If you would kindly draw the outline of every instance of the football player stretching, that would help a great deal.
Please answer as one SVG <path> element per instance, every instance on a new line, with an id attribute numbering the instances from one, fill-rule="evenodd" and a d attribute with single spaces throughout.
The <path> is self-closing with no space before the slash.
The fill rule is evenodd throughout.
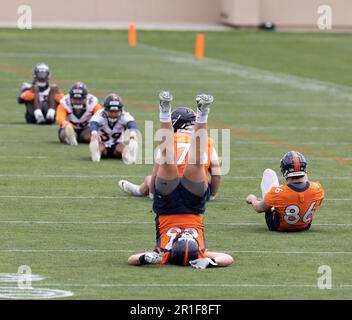
<path id="1" fill-rule="evenodd" d="M 164 90 L 160 95 L 160 129 L 157 134 L 161 141 L 160 147 L 161 157 L 157 160 L 159 164 L 155 181 L 155 192 L 153 202 L 153 209 L 155 213 L 157 243 L 154 251 L 137 254 L 130 257 L 127 262 L 131 265 L 158 264 L 172 264 L 184 266 L 191 266 L 198 269 L 203 269 L 211 267 L 224 267 L 233 263 L 233 259 L 230 255 L 223 253 L 209 252 L 206 246 L 203 230 L 203 215 L 205 211 L 206 196 L 208 186 L 204 166 L 206 159 L 208 141 L 207 128 L 207 120 L 213 97 L 209 95 L 200 95 L 196 96 L 197 112 L 194 127 L 191 138 L 188 159 L 182 175 L 179 176 L 176 161 L 174 138 L 174 132 L 171 120 L 171 107 L 172 95 Z"/>
<path id="2" fill-rule="evenodd" d="M 33 78 L 32 85 L 26 82 L 22 85 L 18 99 L 18 103 L 25 104 L 26 108 L 25 117 L 27 123 L 38 124 L 51 124 L 55 123 L 55 119 L 56 109 L 63 95 L 55 84 L 50 84 L 49 82 L 51 74 L 49 67 L 43 63 L 35 65 L 33 72 Z"/>
<path id="3" fill-rule="evenodd" d="M 280 185 L 276 173 L 270 169 L 266 169 L 263 174 L 261 185 L 263 200 L 259 201 L 256 196 L 252 194 L 247 196 L 246 202 L 252 205 L 256 212 L 265 212 L 265 219 L 269 230 L 286 232 L 293 231 L 302 231 L 310 229 L 314 214 L 324 199 L 324 190 L 319 182 L 309 181 L 307 174 L 307 163 L 305 157 L 300 153 L 296 151 L 289 151 L 282 158 L 280 164 L 281 171 L 288 184 Z"/>
<path id="4" fill-rule="evenodd" d="M 138 130 L 135 120 L 125 109 L 122 99 L 116 94 L 112 93 L 105 98 L 103 106 L 104 108 L 98 111 L 91 119 L 89 124 L 89 128 L 91 135 L 89 147 L 92 161 L 100 161 L 101 157 L 106 158 L 122 158 L 125 163 L 132 163 L 136 162 L 138 150 L 137 135 L 136 131 Z M 126 129 L 129 129 L 129 141 L 128 145 L 124 144 Z"/>
<path id="5" fill-rule="evenodd" d="M 69 94 L 65 95 L 57 108 L 56 121 L 60 126 L 59 133 L 59 140 L 70 145 L 76 145 L 79 143 L 90 143 L 90 132 L 88 128 L 88 124 L 92 116 L 102 108 L 95 96 L 89 93 L 85 84 L 81 82 L 76 82 L 71 88 Z"/>
<path id="6" fill-rule="evenodd" d="M 192 133 L 196 117 L 196 113 L 192 109 L 185 107 L 178 107 L 171 113 L 171 117 L 174 134 L 174 140 L 176 156 L 176 161 L 179 177 L 183 174 L 188 158 Z M 212 175 L 207 191 L 207 200 L 214 200 L 220 187 L 221 175 L 217 153 L 213 145 L 213 139 L 208 138 L 207 159 L 204 168 L 206 176 L 206 180 L 208 180 L 208 174 Z M 144 196 L 148 195 L 153 199 L 154 188 L 154 184 L 159 165 L 156 161 L 151 176 L 147 176 L 142 184 L 136 185 L 126 180 L 120 180 L 118 183 L 119 187 L 124 191 L 134 196 Z M 156 158 L 160 158 L 160 149 Z"/>

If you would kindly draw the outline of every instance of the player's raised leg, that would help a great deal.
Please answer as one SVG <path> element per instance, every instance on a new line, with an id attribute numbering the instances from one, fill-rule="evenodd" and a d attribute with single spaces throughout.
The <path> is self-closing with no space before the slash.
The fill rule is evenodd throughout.
<path id="1" fill-rule="evenodd" d="M 172 185 L 176 184 L 175 189 L 177 185 L 176 180 L 178 180 L 178 174 L 177 167 L 175 161 L 174 145 L 174 141 L 173 137 L 174 133 L 171 120 L 171 101 L 174 99 L 171 93 L 167 91 L 162 91 L 159 95 L 160 102 L 159 105 L 159 114 L 160 122 L 159 129 L 157 133 L 158 138 L 161 140 L 160 146 L 160 159 L 156 159 L 160 165 L 157 174 L 156 183 L 156 187 L 163 185 L 166 193 L 170 193 L 169 192 L 167 185 L 169 185 L 170 189 L 174 189 Z"/>
<path id="2" fill-rule="evenodd" d="M 279 185 L 279 181 L 277 175 L 275 171 L 271 169 L 267 169 L 265 170 L 264 170 L 262 179 L 261 184 L 262 197 L 264 200 L 265 195 L 270 191 L 272 187 L 278 187 Z"/>
<path id="3" fill-rule="evenodd" d="M 207 186 L 205 183 L 206 179 L 204 169 L 204 163 L 206 163 L 206 158 L 208 143 L 207 124 L 207 120 L 210 109 L 210 105 L 214 100 L 213 96 L 204 94 L 196 96 L 197 110 L 196 119 L 192 136 L 188 161 L 185 168 L 182 179 L 182 183 L 184 187 L 196 195 L 202 197 L 206 190 Z"/>

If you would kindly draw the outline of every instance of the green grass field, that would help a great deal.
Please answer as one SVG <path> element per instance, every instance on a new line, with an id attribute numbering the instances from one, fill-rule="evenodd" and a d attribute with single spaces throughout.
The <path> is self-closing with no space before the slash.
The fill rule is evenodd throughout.
<path id="1" fill-rule="evenodd" d="M 69 299 L 352 299 L 352 293 L 352 198 L 351 194 L 352 170 L 352 63 L 352 35 L 249 32 L 206 32 L 206 59 L 196 62 L 193 56 L 195 32 L 138 32 L 138 47 L 128 47 L 126 31 L 0 30 L 0 273 L 16 273 L 20 265 L 29 265 L 33 274 L 45 277 L 41 282 L 33 282 L 33 287 L 68 290 L 75 294 Z M 91 163 L 87 144 L 74 147 L 59 144 L 57 136 L 58 126 L 37 126 L 24 124 L 24 107 L 15 102 L 21 82 L 30 80 L 32 67 L 39 62 L 45 62 L 51 67 L 53 79 L 65 93 L 74 81 L 81 80 L 101 99 L 112 90 L 120 93 L 143 133 L 145 120 L 157 121 L 158 92 L 162 89 L 172 90 L 175 98 L 174 105 L 193 105 L 195 95 L 201 92 L 213 93 L 216 101 L 210 116 L 212 128 L 231 128 L 231 170 L 223 179 L 220 193 L 216 201 L 208 204 L 205 216 L 207 244 L 210 250 L 229 252 L 237 262 L 230 267 L 202 271 L 172 266 L 131 267 L 127 265 L 128 255 L 153 248 L 155 239 L 151 201 L 145 198 L 131 198 L 118 189 L 117 182 L 121 177 L 139 183 L 151 170 L 151 165 L 125 165 L 120 161 L 108 160 Z M 309 232 L 292 234 L 269 233 L 266 228 L 263 215 L 254 213 L 243 200 L 248 193 L 260 193 L 261 174 L 267 166 L 279 172 L 279 159 L 289 149 L 297 149 L 303 152 L 309 162 L 309 177 L 324 184 L 326 198 Z M 322 290 L 317 287 L 318 267 L 328 264 L 332 270 L 332 290 Z M 9 284 L 0 282 L 0 294 Z"/>

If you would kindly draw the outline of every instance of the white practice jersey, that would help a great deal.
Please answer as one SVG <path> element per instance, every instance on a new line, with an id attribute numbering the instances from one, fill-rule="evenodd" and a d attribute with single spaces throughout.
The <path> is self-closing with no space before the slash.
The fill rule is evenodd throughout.
<path id="1" fill-rule="evenodd" d="M 47 103 L 49 92 L 50 94 L 50 86 L 48 86 L 48 88 L 43 91 L 40 91 L 39 89 L 39 96 L 40 106 L 41 106 L 46 103 Z"/>
<path id="2" fill-rule="evenodd" d="M 67 121 L 69 121 L 73 124 L 75 129 L 82 129 L 86 128 L 89 122 L 93 115 L 95 106 L 98 104 L 98 100 L 94 95 L 90 94 L 87 95 L 86 106 L 85 112 L 79 117 L 73 112 L 73 108 L 71 103 L 70 94 L 66 94 L 59 103 L 63 106 L 67 113 Z"/>
<path id="3" fill-rule="evenodd" d="M 98 128 L 98 132 L 102 142 L 107 149 L 115 144 L 122 143 L 124 140 L 124 132 L 127 126 L 130 121 L 135 121 L 133 117 L 127 111 L 122 111 L 121 115 L 112 128 L 109 124 L 107 115 L 104 109 L 102 109 L 95 114 L 91 119 L 90 122 L 97 122 L 99 127 Z"/>

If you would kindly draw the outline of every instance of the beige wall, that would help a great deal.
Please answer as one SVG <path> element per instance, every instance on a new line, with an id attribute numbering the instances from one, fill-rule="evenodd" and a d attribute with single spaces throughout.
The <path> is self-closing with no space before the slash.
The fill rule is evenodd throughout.
<path id="1" fill-rule="evenodd" d="M 333 28 L 347 27 L 352 29 L 352 0 L 1 0 L 0 15 L 0 25 L 16 26 L 18 16 L 17 9 L 21 4 L 31 5 L 33 27 L 46 25 L 51 26 L 58 22 L 60 26 L 73 27 L 88 24 L 94 25 L 115 24 L 126 24 L 130 22 L 143 23 L 165 23 L 171 25 L 177 23 L 207 23 L 214 24 L 222 22 L 233 25 L 244 26 L 255 26 L 266 21 L 271 21 L 280 27 L 306 27 L 316 29 L 318 17 L 317 9 L 320 4 L 331 4 L 333 17 Z"/>
<path id="2" fill-rule="evenodd" d="M 16 22 L 18 18 L 17 9 L 19 5 L 23 4 L 30 5 L 32 9 L 33 25 L 45 21 L 71 21 L 94 22 L 98 21 L 119 23 L 122 22 L 164 22 L 215 23 L 219 22 L 220 8 L 221 0 L 1 0 L 0 18 L 0 22 Z"/>
<path id="3" fill-rule="evenodd" d="M 352 0 L 261 0 L 260 17 L 261 21 L 272 21 L 279 25 L 286 26 L 298 26 L 303 25 L 312 26 L 316 26 L 319 15 L 318 15 L 317 10 L 320 5 L 330 5 L 332 9 L 332 17 L 333 27 L 352 26 Z"/>
<path id="4" fill-rule="evenodd" d="M 319 17 L 318 8 L 321 5 L 327 5 L 331 6 L 332 12 L 332 28 L 338 28 L 347 27 L 352 28 L 352 0 L 222 0 L 221 5 L 221 21 L 225 23 L 237 26 L 255 26 L 266 21 L 270 21 L 280 27 L 302 27 L 310 29 L 317 29 L 317 22 Z"/>

